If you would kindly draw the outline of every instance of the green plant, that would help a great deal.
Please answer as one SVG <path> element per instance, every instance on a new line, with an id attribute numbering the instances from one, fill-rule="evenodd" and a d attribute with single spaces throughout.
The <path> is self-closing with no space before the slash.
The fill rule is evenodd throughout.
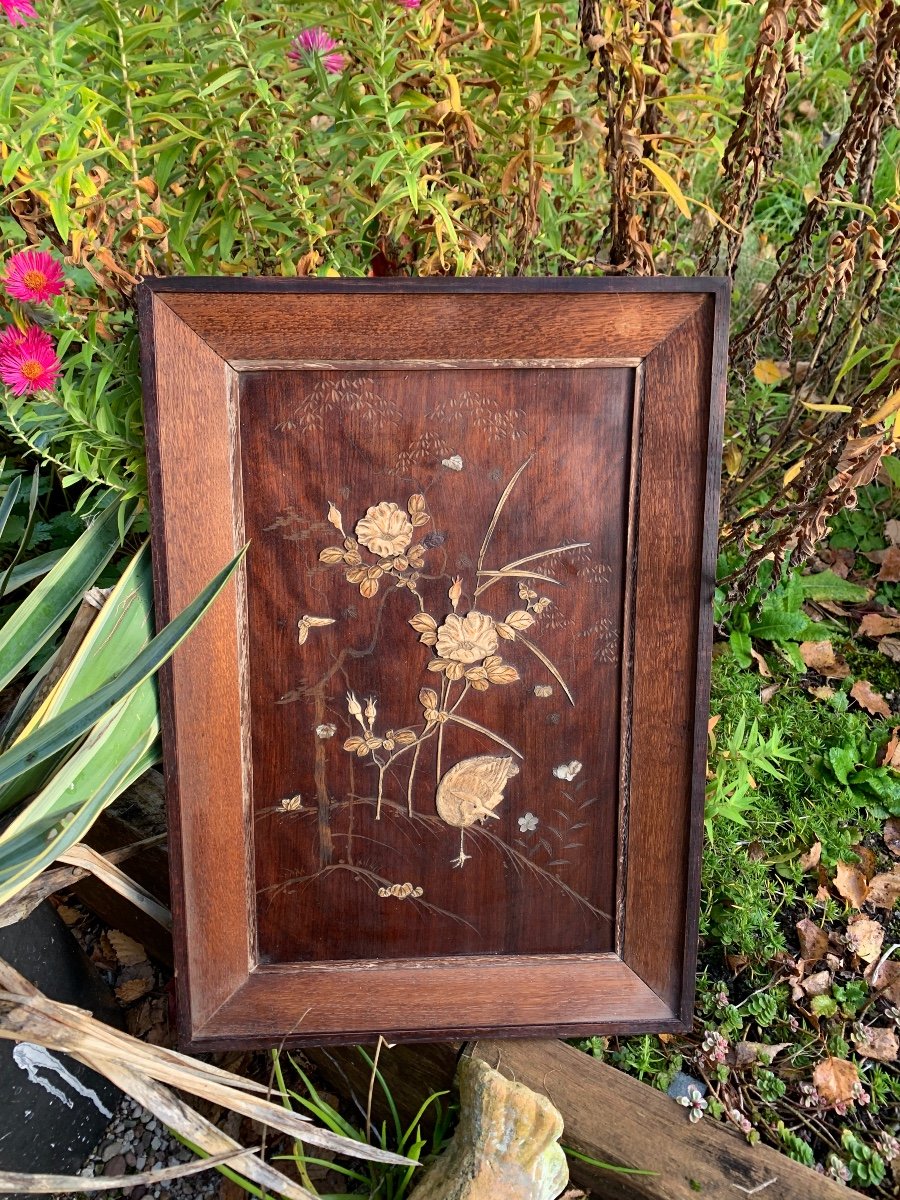
<path id="1" fill-rule="evenodd" d="M 872 1148 L 863 1143 L 850 1129 L 844 1129 L 841 1138 L 841 1144 L 847 1155 L 847 1165 L 849 1169 L 851 1183 L 864 1186 L 878 1186 L 885 1177 L 886 1169 L 883 1158 Z"/>
<path id="2" fill-rule="evenodd" d="M 413 1184 L 417 1164 L 428 1162 L 439 1153 L 449 1135 L 450 1113 L 440 1102 L 447 1092 L 436 1092 L 425 1100 L 410 1123 L 404 1127 L 391 1091 L 375 1061 L 361 1046 L 356 1049 L 372 1073 L 371 1086 L 378 1084 L 390 1113 L 390 1121 L 383 1121 L 379 1128 L 371 1120 L 371 1094 L 364 1127 L 360 1129 L 340 1114 L 319 1092 L 293 1056 L 276 1050 L 271 1051 L 275 1083 L 285 1108 L 292 1110 L 297 1107 L 311 1114 L 327 1129 L 363 1147 L 368 1147 L 373 1139 L 379 1149 L 401 1155 L 409 1161 L 401 1167 L 382 1162 L 364 1161 L 353 1168 L 308 1155 L 301 1141 L 296 1141 L 292 1154 L 276 1156 L 276 1161 L 292 1161 L 305 1188 L 314 1196 L 320 1196 L 309 1176 L 309 1165 L 323 1165 L 345 1177 L 354 1189 L 349 1195 L 383 1196 L 387 1200 L 403 1200 Z M 436 1110 L 432 1117 L 435 1126 L 429 1139 L 422 1134 L 422 1119 L 432 1106 Z M 287 1083 L 283 1057 L 303 1088 L 302 1092 Z"/>
<path id="3" fill-rule="evenodd" d="M 158 759 L 158 705 L 153 675 L 200 619 L 230 577 L 241 558 L 239 554 L 180 615 L 154 637 L 149 549 L 146 545 L 132 558 L 90 628 L 73 650 L 62 644 L 22 693 L 6 722 L 0 749 L 0 811 L 21 808 L 0 834 L 0 904 L 5 903 L 78 842 L 103 808 Z M 0 630 L 0 675 L 6 685 L 23 673 L 36 654 L 62 625 L 119 545 L 119 528 L 131 524 L 131 513 L 115 499 L 102 509 L 82 536 L 28 596 Z"/>
<path id="4" fill-rule="evenodd" d="M 776 764 L 795 761 L 795 754 L 783 743 L 784 733 L 777 725 L 767 737 L 761 734 L 758 721 L 754 720 L 748 725 L 743 714 L 737 721 L 724 743 L 719 745 L 711 732 L 711 756 L 716 764 L 707 788 L 705 822 L 709 841 L 713 843 L 718 821 L 727 820 L 746 826 L 745 811 L 753 805 L 753 794 L 757 789 L 757 776 L 764 774 L 778 781 L 786 778 Z"/>

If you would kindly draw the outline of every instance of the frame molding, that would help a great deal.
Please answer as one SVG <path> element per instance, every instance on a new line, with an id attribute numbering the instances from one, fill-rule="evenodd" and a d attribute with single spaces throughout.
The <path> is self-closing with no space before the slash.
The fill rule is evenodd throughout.
<path id="1" fill-rule="evenodd" d="M 167 278 L 145 281 L 137 290 L 151 490 L 157 621 L 162 625 L 175 616 L 244 543 L 237 402 L 240 373 L 258 370 L 622 366 L 634 368 L 635 384 L 622 671 L 622 731 L 615 952 L 596 954 L 482 956 L 267 965 L 256 962 L 244 569 L 160 675 L 175 926 L 179 1037 L 187 1049 L 370 1041 L 380 1032 L 393 1041 L 492 1036 L 569 1036 L 682 1030 L 690 1025 L 696 961 L 706 733 L 729 292 L 726 279 L 459 279 L 305 280 Z M 335 297 L 368 295 L 366 322 L 335 324 Z M 470 299 L 490 299 L 490 322 L 472 322 Z M 323 359 L 315 353 L 329 329 L 342 357 Z"/>

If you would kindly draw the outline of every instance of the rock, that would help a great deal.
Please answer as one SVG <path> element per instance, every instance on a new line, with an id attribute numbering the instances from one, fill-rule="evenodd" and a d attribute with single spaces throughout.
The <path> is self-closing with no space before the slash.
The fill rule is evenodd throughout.
<path id="1" fill-rule="evenodd" d="M 562 1117 L 549 1100 L 521 1084 L 512 1082 L 479 1060 L 463 1059 L 459 1071 L 461 1113 L 458 1127 L 446 1150 L 430 1168 L 408 1200 L 556 1200 L 568 1183 L 568 1166 L 558 1141 L 563 1129 Z"/>
<path id="2" fill-rule="evenodd" d="M 108 1162 L 115 1157 L 123 1153 L 123 1148 L 122 1141 L 114 1140 L 103 1149 L 101 1156 L 102 1162 Z"/>
<path id="3" fill-rule="evenodd" d="M 123 1176 L 126 1171 L 126 1164 L 124 1156 L 120 1154 L 107 1161 L 103 1173 L 106 1177 L 116 1177 Z"/>

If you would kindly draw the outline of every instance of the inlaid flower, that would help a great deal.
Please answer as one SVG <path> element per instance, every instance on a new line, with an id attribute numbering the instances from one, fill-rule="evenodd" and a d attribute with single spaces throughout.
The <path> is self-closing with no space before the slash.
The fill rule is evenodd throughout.
<path id="1" fill-rule="evenodd" d="M 358 522 L 355 528 L 356 537 L 361 544 L 374 554 L 381 558 L 402 554 L 410 544 L 413 536 L 413 526 L 406 512 L 393 502 L 383 502 L 368 509 L 365 517 Z"/>
<path id="2" fill-rule="evenodd" d="M 518 818 L 518 824 L 521 832 L 532 832 L 538 827 L 538 819 L 534 814 L 529 811 Z"/>
<path id="3" fill-rule="evenodd" d="M 498 644 L 498 638 L 493 619 L 488 615 L 472 610 L 464 618 L 455 613 L 449 615 L 437 631 L 436 652 L 441 658 L 467 664 L 480 662 L 495 652 Z"/>

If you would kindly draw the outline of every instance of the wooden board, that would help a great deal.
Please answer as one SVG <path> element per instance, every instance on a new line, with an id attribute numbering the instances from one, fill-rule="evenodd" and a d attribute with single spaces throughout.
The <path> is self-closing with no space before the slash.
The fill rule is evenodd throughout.
<path id="1" fill-rule="evenodd" d="M 155 280 L 139 289 L 159 619 L 175 615 L 246 540 L 251 547 L 238 579 L 173 660 L 162 685 L 182 1039 L 193 1046 L 448 1036 L 680 1028 L 691 1007 L 727 297 L 722 280 L 243 281 Z"/>

